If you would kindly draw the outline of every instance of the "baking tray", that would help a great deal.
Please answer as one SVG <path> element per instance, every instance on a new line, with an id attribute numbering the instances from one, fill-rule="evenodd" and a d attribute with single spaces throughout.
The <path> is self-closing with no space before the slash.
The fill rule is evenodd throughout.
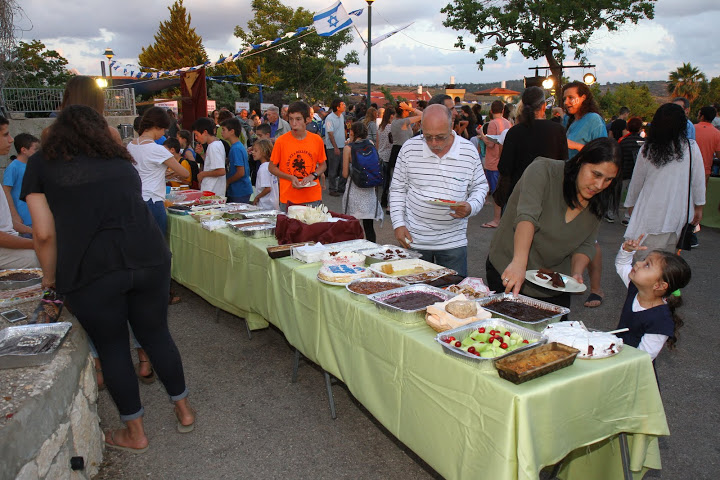
<path id="1" fill-rule="evenodd" d="M 313 244 L 310 242 L 302 242 L 300 243 L 295 243 L 291 244 L 281 245 L 268 246 L 266 249 L 270 258 L 274 259 L 288 257 L 291 255 L 291 250 L 296 247 L 304 246 Z"/>
<path id="2" fill-rule="evenodd" d="M 456 296 L 456 294 L 438 288 L 425 285 L 410 285 L 408 286 L 373 294 L 366 297 L 374 303 L 378 308 L 385 311 L 390 316 L 401 323 L 410 324 L 424 322 L 424 318 L 423 314 L 427 307 L 411 310 L 402 309 L 386 303 L 383 301 L 388 297 L 407 292 L 424 292 L 440 294 L 441 298 L 439 301 L 446 301 Z"/>
<path id="3" fill-rule="evenodd" d="M 14 368 L 36 366 L 50 362 L 57 352 L 63 341 L 66 337 L 72 326 L 71 322 L 58 322 L 60 323 L 12 326 L 0 331 L 0 369 Z M 46 335 L 52 335 L 56 337 L 43 347 L 40 353 L 11 353 L 1 354 L 9 342 L 13 342 L 23 337 L 41 339 Z"/>
<path id="4" fill-rule="evenodd" d="M 392 284 L 396 284 L 399 286 L 392 288 L 401 288 L 407 286 L 406 283 L 396 279 L 384 278 L 370 277 L 372 278 L 366 278 L 358 279 L 354 280 L 346 285 L 346 289 L 359 298 L 363 299 L 367 299 L 367 295 L 373 295 L 375 294 L 366 294 L 360 293 L 353 291 L 350 287 L 354 285 L 370 282 L 385 283 Z M 383 293 L 389 290 L 384 290 L 386 291 L 376 293 Z"/>
<path id="5" fill-rule="evenodd" d="M 396 278 L 410 284 L 416 284 L 423 283 L 435 280 L 443 276 L 456 274 L 457 272 L 439 265 L 428 262 L 418 258 L 413 259 L 408 259 L 374 263 L 368 267 L 378 276 L 386 278 Z M 397 275 L 397 271 L 402 270 L 406 270 L 416 266 L 424 267 L 425 271 L 413 274 Z M 396 272 L 389 274 L 382 271 L 383 265 L 391 265 Z"/>
<path id="6" fill-rule="evenodd" d="M 418 259 L 422 256 L 420 253 L 393 245 L 381 245 L 378 247 L 359 251 L 357 252 L 366 255 L 366 263 L 368 264 L 401 260 L 408 259 Z M 387 250 L 392 250 L 392 253 L 386 254 Z"/>
<path id="7" fill-rule="evenodd" d="M 255 226 L 243 227 L 239 227 L 235 229 L 235 232 L 243 236 L 251 238 L 256 238 L 275 237 L 275 231 L 276 227 L 274 224 L 270 224 L 267 226 L 259 225 Z"/>
<path id="8" fill-rule="evenodd" d="M 42 269 L 36 268 L 26 268 L 24 269 L 8 269 L 0 270 L 0 274 L 9 274 L 14 272 L 31 273 L 35 273 L 39 274 L 39 277 L 26 280 L 3 280 L 0 276 L 0 290 L 14 290 L 28 287 L 42 283 L 43 274 Z"/>
<path id="9" fill-rule="evenodd" d="M 516 384 L 520 384 L 566 367 L 572 365 L 580 352 L 579 350 L 556 342 L 552 342 L 538 347 L 529 351 L 525 351 L 519 352 L 515 351 L 511 354 L 505 356 L 501 359 L 495 361 L 495 367 L 497 368 L 499 376 Z M 544 351 L 560 351 L 564 353 L 564 357 L 558 359 L 534 368 L 522 373 L 518 373 L 510 367 L 511 363 L 543 352 Z"/>
<path id="10" fill-rule="evenodd" d="M 255 211 L 240 212 L 241 218 L 248 219 L 270 218 L 274 218 L 283 213 L 278 210 L 258 210 Z"/>
<path id="11" fill-rule="evenodd" d="M 494 361 L 508 356 L 514 354 L 532 349 L 547 343 L 547 338 L 538 332 L 515 324 L 507 320 L 499 318 L 492 318 L 474 322 L 436 334 L 435 341 L 441 345 L 445 353 L 472 366 L 485 370 L 494 370 Z M 461 340 L 468 336 L 472 331 L 482 327 L 487 327 L 490 326 L 495 326 L 503 328 L 512 333 L 517 333 L 523 338 L 529 340 L 537 340 L 537 342 L 517 349 L 507 354 L 491 358 L 483 358 L 466 352 L 452 345 L 447 344 L 443 340 L 450 336 L 454 336 L 457 340 Z"/>
<path id="12" fill-rule="evenodd" d="M 227 203 L 219 207 L 221 210 L 228 213 L 256 211 L 260 210 L 260 207 L 251 204 L 241 203 Z"/>
<path id="13" fill-rule="evenodd" d="M 191 212 L 190 215 L 193 219 L 199 222 L 210 220 L 217 220 L 222 218 L 222 212 L 216 211 L 211 212 L 207 211 L 205 212 Z"/>
<path id="14" fill-rule="evenodd" d="M 179 215 L 189 215 L 191 208 L 187 206 L 181 206 L 176 204 L 176 205 L 171 206 L 167 207 L 167 210 L 168 214 Z"/>
<path id="15" fill-rule="evenodd" d="M 570 313 L 570 309 L 522 295 L 515 296 L 509 293 L 501 293 L 480 299 L 475 300 L 481 306 L 487 310 L 491 311 L 496 316 L 509 320 L 529 329 L 540 332 L 550 323 L 554 323 L 560 320 L 562 316 L 566 315 Z M 551 311 L 556 312 L 546 318 L 534 321 L 526 321 L 494 311 L 491 304 L 503 300 L 508 300 Z"/>

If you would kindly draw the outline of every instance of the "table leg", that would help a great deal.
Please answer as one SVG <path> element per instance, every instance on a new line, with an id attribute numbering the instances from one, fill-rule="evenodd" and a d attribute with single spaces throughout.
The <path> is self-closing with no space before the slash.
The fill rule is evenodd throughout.
<path id="1" fill-rule="evenodd" d="M 248 320 L 245 318 L 241 319 L 245 322 L 246 329 L 249 341 L 250 340 L 252 339 L 252 334 L 249 325 Z"/>
<path id="2" fill-rule="evenodd" d="M 331 417 L 333 420 L 336 419 L 336 412 L 334 398 L 332 390 L 331 378 L 328 372 L 324 370 L 324 374 L 329 403 L 331 413 Z"/>
<path id="3" fill-rule="evenodd" d="M 216 307 L 215 314 L 215 322 L 218 323 L 219 323 L 219 321 L 221 310 L 219 307 Z"/>
<path id="4" fill-rule="evenodd" d="M 632 473 L 630 469 L 630 458 L 628 445 L 627 434 L 623 432 L 618 435 L 620 446 L 620 450 L 623 470 L 624 480 L 632 480 L 633 478 Z"/>

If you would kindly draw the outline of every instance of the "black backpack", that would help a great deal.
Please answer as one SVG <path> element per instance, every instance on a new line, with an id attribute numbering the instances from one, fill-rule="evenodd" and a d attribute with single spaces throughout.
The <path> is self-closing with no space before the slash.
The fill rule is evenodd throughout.
<path id="1" fill-rule="evenodd" d="M 383 176 L 381 164 L 376 148 L 368 138 L 360 142 L 355 142 L 351 143 L 351 154 L 352 168 L 351 177 L 354 184 L 361 188 L 370 188 L 379 186 L 383 184 Z"/>

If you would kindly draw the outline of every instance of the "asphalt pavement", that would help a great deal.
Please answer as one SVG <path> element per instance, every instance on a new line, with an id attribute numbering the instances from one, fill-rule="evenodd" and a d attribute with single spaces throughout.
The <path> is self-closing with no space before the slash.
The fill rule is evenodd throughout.
<path id="1" fill-rule="evenodd" d="M 150 449 L 140 456 L 107 449 L 97 479 L 208 479 L 441 478 L 437 473 L 387 431 L 358 403 L 341 383 L 333 387 L 338 419 L 331 420 L 321 368 L 301 361 L 298 383 L 291 383 L 293 350 L 275 327 L 253 332 L 250 340 L 243 320 L 222 311 L 216 320 L 216 309 L 188 289 L 176 285 L 183 302 L 170 307 L 169 320 L 171 331 L 182 355 L 192 405 L 198 411 L 195 431 L 188 434 L 176 433 L 174 413 L 161 384 L 140 385 Z M 720 363 L 720 334 L 718 289 L 720 230 L 703 228 L 699 235 L 700 247 L 682 254 L 694 270 L 691 284 L 682 292 L 685 305 L 680 311 L 685 320 L 675 351 L 664 349 L 656 361 L 662 396 L 671 434 L 660 441 L 663 470 L 650 472 L 645 478 L 704 480 L 718 478 L 720 470 L 720 383 L 717 368 Z M 620 245 L 624 228 L 620 223 L 602 225 L 599 241 L 603 251 L 603 305 L 593 309 L 582 307 L 586 295 L 573 297 L 571 319 L 584 321 L 590 327 L 609 330 L 616 327 L 627 291 L 614 270 L 614 257 Z M 485 277 L 485 259 L 494 230 L 479 226 L 492 218 L 492 205 L 487 205 L 469 224 L 469 276 Z M 98 407 L 103 429 L 122 427 L 117 411 L 106 390 L 101 393 Z M 389 217 L 381 228 L 377 227 L 378 243 L 395 243 Z M 328 197 L 324 200 L 331 209 L 340 212 L 340 198 Z"/>

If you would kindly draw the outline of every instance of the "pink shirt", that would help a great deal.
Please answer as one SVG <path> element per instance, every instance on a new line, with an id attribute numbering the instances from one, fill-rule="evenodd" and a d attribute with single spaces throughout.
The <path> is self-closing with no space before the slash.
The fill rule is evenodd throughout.
<path id="1" fill-rule="evenodd" d="M 491 145 L 486 145 L 486 150 L 485 163 L 484 167 L 486 170 L 497 171 L 502 146 L 498 144 L 493 144 Z M 487 134 L 490 135 L 500 135 L 504 130 L 509 129 L 512 125 L 508 120 L 502 117 L 498 117 L 490 121 Z"/>

